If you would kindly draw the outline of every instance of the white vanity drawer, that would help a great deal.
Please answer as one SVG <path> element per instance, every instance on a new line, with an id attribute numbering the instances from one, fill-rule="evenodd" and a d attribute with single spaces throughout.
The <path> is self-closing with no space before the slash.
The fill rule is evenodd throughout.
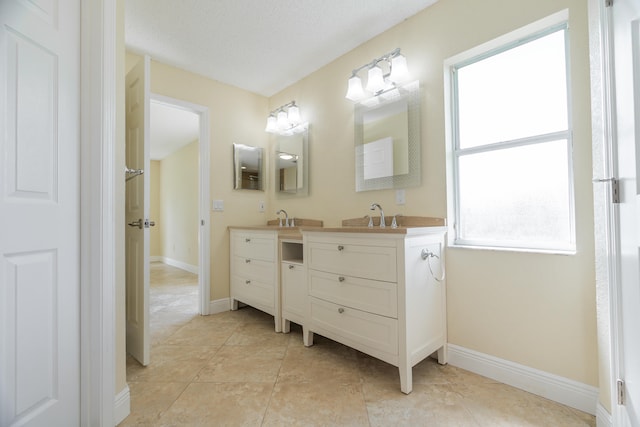
<path id="1" fill-rule="evenodd" d="M 248 258 L 265 260 L 270 261 L 275 261 L 276 253 L 276 244 L 273 236 L 269 235 L 262 235 L 254 233 L 233 233 L 234 243 L 234 255 Z"/>
<path id="2" fill-rule="evenodd" d="M 245 277 L 235 276 L 231 278 L 231 282 L 232 297 L 238 299 L 243 302 L 261 309 L 267 308 L 272 312 L 275 308 L 275 292 L 274 285 L 270 283 L 266 283 L 259 280 L 249 279 Z"/>
<path id="3" fill-rule="evenodd" d="M 309 268 L 338 274 L 392 282 L 397 281 L 396 265 L 396 246 L 383 246 L 356 244 L 338 241 L 332 242 L 325 242 L 311 241 L 309 249 Z"/>
<path id="4" fill-rule="evenodd" d="M 240 276 L 270 283 L 273 283 L 275 270 L 275 263 L 252 258 L 246 258 L 237 256 L 233 258 L 235 273 Z"/>
<path id="5" fill-rule="evenodd" d="M 344 337 L 347 345 L 351 345 L 350 341 L 393 355 L 398 355 L 398 339 L 397 320 L 390 318 L 376 315 L 311 297 L 310 306 L 310 318 L 314 325 L 314 330 L 320 333 L 324 330 L 337 335 Z"/>
<path id="6" fill-rule="evenodd" d="M 309 292 L 312 296 L 341 305 L 362 310 L 370 313 L 397 318 L 397 283 L 379 281 L 316 271 L 309 270 Z"/>

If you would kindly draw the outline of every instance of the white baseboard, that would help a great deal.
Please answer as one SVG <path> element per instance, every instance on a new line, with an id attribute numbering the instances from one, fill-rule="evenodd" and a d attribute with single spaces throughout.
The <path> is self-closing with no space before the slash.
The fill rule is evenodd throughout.
<path id="1" fill-rule="evenodd" d="M 598 403 L 598 388 L 562 377 L 472 350 L 455 345 L 449 343 L 448 350 L 450 364 L 543 397 L 585 412 L 595 416 Z"/>
<path id="2" fill-rule="evenodd" d="M 213 300 L 215 301 L 210 301 L 209 312 L 209 314 L 215 314 L 228 311 L 230 310 L 230 299 L 228 298 L 222 298 L 224 299 Z"/>
<path id="3" fill-rule="evenodd" d="M 114 407 L 114 417 L 115 425 L 117 425 L 123 421 L 130 413 L 130 390 L 127 384 L 124 389 L 115 396 Z"/>
<path id="4" fill-rule="evenodd" d="M 596 427 L 613 427 L 613 420 L 611 415 L 604 406 L 600 403 L 598 403 L 596 413 Z"/>
<path id="5" fill-rule="evenodd" d="M 149 256 L 150 262 L 162 262 L 166 264 L 189 272 L 195 274 L 199 274 L 199 266 L 192 265 L 176 260 L 167 257 L 161 256 Z"/>

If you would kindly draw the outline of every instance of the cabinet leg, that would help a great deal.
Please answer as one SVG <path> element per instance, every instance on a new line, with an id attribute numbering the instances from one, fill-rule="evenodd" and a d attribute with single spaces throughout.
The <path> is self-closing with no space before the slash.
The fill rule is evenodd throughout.
<path id="1" fill-rule="evenodd" d="M 290 321 L 286 319 L 283 318 L 282 321 L 282 332 L 285 333 L 290 333 Z"/>
<path id="2" fill-rule="evenodd" d="M 409 364 L 405 363 L 400 363 L 400 366 L 398 367 L 399 371 L 401 387 L 401 391 L 406 394 L 412 393 L 412 368 Z"/>
<path id="3" fill-rule="evenodd" d="M 231 310 L 234 311 L 238 310 L 238 300 L 234 299 L 231 299 Z"/>
<path id="4" fill-rule="evenodd" d="M 278 333 L 282 332 L 281 321 L 281 319 L 276 316 L 274 316 L 275 332 Z"/>
<path id="5" fill-rule="evenodd" d="M 308 347 L 313 345 L 313 332 L 309 330 L 306 326 L 303 325 L 303 342 L 304 346 Z"/>
<path id="6" fill-rule="evenodd" d="M 444 365 L 448 363 L 448 348 L 446 343 L 442 347 L 437 350 L 437 354 L 438 362 L 439 364 Z"/>

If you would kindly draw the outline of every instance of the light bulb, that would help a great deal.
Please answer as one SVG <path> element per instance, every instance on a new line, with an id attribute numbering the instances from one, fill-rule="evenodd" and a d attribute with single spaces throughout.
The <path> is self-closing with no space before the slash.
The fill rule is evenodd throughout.
<path id="1" fill-rule="evenodd" d="M 370 68 L 368 72 L 368 80 L 367 84 L 366 89 L 374 94 L 384 89 L 385 85 L 382 69 L 377 66 L 373 66 L 375 67 Z"/>
<path id="2" fill-rule="evenodd" d="M 407 58 L 400 54 L 391 59 L 391 73 L 389 78 L 392 82 L 397 83 L 403 82 L 407 80 L 409 76 L 406 60 Z"/>
<path id="3" fill-rule="evenodd" d="M 348 81 L 348 89 L 347 93 L 345 97 L 350 100 L 356 102 L 364 99 L 366 95 L 365 95 L 360 77 L 353 75 Z"/>
<path id="4" fill-rule="evenodd" d="M 265 129 L 266 132 L 273 133 L 277 131 L 277 120 L 275 116 L 271 115 L 270 115 L 267 120 L 267 125 Z"/>
<path id="5" fill-rule="evenodd" d="M 290 124 L 287 115 L 288 114 L 284 111 L 282 110 L 278 112 L 277 117 L 277 127 L 282 130 L 286 129 L 290 127 Z"/>
<path id="6" fill-rule="evenodd" d="M 300 121 L 300 114 L 299 109 L 295 104 L 288 108 L 288 118 L 289 122 L 293 125 L 297 125 Z"/>

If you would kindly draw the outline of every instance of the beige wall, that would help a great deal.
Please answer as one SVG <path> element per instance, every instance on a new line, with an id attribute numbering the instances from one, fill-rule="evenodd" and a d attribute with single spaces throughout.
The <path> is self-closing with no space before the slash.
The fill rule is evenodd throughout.
<path id="1" fill-rule="evenodd" d="M 198 237 L 199 227 L 198 212 L 199 204 L 198 200 L 199 190 L 198 168 L 199 142 L 195 141 L 166 157 L 160 161 L 159 190 L 160 197 L 159 204 L 160 212 L 159 219 L 156 223 L 156 227 L 160 233 L 161 256 L 196 267 L 198 266 Z"/>
<path id="2" fill-rule="evenodd" d="M 225 209 L 222 213 L 209 211 L 208 217 L 211 227 L 211 260 L 210 264 L 211 280 L 211 301 L 229 297 L 229 239 L 228 226 L 238 224 L 255 224 L 267 222 L 267 214 L 258 212 L 259 201 L 267 201 L 267 212 L 275 211 L 268 203 L 269 187 L 266 191 L 244 190 L 233 190 L 233 142 L 262 147 L 266 147 L 268 140 L 267 135 L 264 131 L 265 119 L 268 112 L 267 98 L 190 73 L 152 60 L 151 65 L 151 92 L 203 106 L 209 108 L 210 132 L 210 189 L 211 199 L 223 199 Z M 127 64 L 135 63 L 135 55 L 127 54 Z"/>
<path id="3" fill-rule="evenodd" d="M 161 242 L 162 236 L 162 231 L 163 219 L 161 215 L 161 209 L 160 205 L 161 201 L 161 189 L 160 185 L 161 167 L 161 162 L 158 160 L 150 160 L 150 219 L 156 222 L 156 226 L 150 228 L 150 257 L 159 257 L 163 256 L 162 246 Z"/>
<path id="4" fill-rule="evenodd" d="M 229 263 L 227 226 L 260 224 L 274 217 L 276 209 L 286 209 L 290 216 L 323 219 L 326 225 L 338 225 L 342 219 L 368 214 L 370 202 L 380 202 L 388 214 L 446 217 L 446 171 L 443 63 L 445 59 L 565 8 L 569 8 L 570 30 L 572 116 L 574 128 L 574 169 L 576 212 L 577 253 L 573 255 L 553 255 L 459 249 L 450 249 L 447 254 L 447 283 L 449 342 L 464 347 L 594 386 L 598 384 L 590 142 L 589 75 L 586 2 L 578 0 L 501 1 L 440 0 L 438 3 L 352 51 L 269 99 L 156 62 L 152 62 L 151 91 L 208 107 L 211 124 L 211 199 L 224 199 L 225 212 L 211 212 L 211 300 L 228 297 Z M 420 80 L 423 90 L 421 110 L 422 184 L 418 187 L 406 189 L 406 206 L 396 206 L 394 190 L 355 193 L 353 106 L 344 96 L 351 69 L 399 46 L 407 58 L 411 74 Z M 274 142 L 263 132 L 267 112 L 295 98 L 305 119 L 310 122 L 310 196 L 305 198 L 276 199 L 274 195 L 274 175 L 267 155 L 267 191 L 234 191 L 232 179 L 232 146 L 234 142 L 267 147 Z M 266 214 L 257 213 L 259 200 L 266 200 Z"/>
<path id="5" fill-rule="evenodd" d="M 278 200 L 275 209 L 285 208 L 291 216 L 323 219 L 326 225 L 337 225 L 341 219 L 365 215 L 371 202 L 380 202 L 388 214 L 402 213 L 406 215 L 446 216 L 446 181 L 444 83 L 443 61 L 450 57 L 565 8 L 569 8 L 570 22 L 571 85 L 574 133 L 574 168 L 576 212 L 577 254 L 569 256 L 459 249 L 450 249 L 447 254 L 447 283 L 449 342 L 457 345 L 595 386 L 598 382 L 593 235 L 588 43 L 586 2 L 578 0 L 499 1 L 440 0 L 438 3 L 345 55 L 270 99 L 269 108 L 275 108 L 294 98 L 310 125 L 310 198 Z M 355 193 L 353 105 L 344 98 L 348 78 L 352 69 L 399 46 L 406 56 L 411 74 L 420 80 L 423 92 L 421 117 L 422 155 L 422 186 L 406 189 L 406 206 L 395 206 L 395 192 L 391 190 Z"/>

